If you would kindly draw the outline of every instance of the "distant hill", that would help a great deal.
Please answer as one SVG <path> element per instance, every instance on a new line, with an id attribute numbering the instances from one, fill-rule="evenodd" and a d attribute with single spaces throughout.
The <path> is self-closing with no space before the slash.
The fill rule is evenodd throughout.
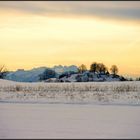
<path id="1" fill-rule="evenodd" d="M 67 73 L 59 76 L 59 79 L 54 80 L 53 78 L 52 80 L 53 82 L 57 81 L 62 82 L 98 82 L 111 81 L 109 82 L 114 81 L 125 81 L 127 80 L 123 77 L 118 75 L 109 74 L 99 73 L 95 73 L 87 71 L 86 71 L 82 73 L 73 73 L 75 74 L 71 73 L 73 74 Z M 48 82 L 51 81 L 51 79 L 49 80 L 49 79 L 47 80 Z"/>
<path id="2" fill-rule="evenodd" d="M 69 66 L 65 66 L 59 65 L 57 66 L 55 66 L 52 68 L 56 73 L 60 74 L 71 71 L 76 72 L 78 72 L 78 67 L 74 65 Z"/>
<path id="3" fill-rule="evenodd" d="M 44 73 L 46 69 L 50 69 L 56 72 L 55 76 L 52 78 L 50 78 L 43 81 L 50 82 L 90 82 L 94 81 L 98 82 L 105 81 L 125 81 L 126 79 L 124 77 L 117 75 L 101 73 L 95 73 L 88 71 L 88 70 L 82 73 L 79 73 L 78 71 L 78 67 L 74 65 L 69 66 L 65 66 L 59 65 L 51 68 L 45 67 L 34 68 L 30 70 L 18 69 L 18 70 L 13 72 L 9 72 L 4 79 L 9 80 L 20 82 L 36 82 L 40 81 L 40 76 Z M 49 71 L 48 74 L 49 76 Z"/>
<path id="4" fill-rule="evenodd" d="M 6 75 L 5 79 L 10 80 L 21 82 L 35 82 L 39 80 L 39 75 L 43 73 L 46 68 L 47 67 L 43 67 L 39 68 L 35 68 L 31 70 L 18 70 L 14 72 L 11 72 Z"/>
<path id="5" fill-rule="evenodd" d="M 37 68 L 34 68 L 30 70 L 27 70 L 19 69 L 16 71 L 10 72 L 6 75 L 5 79 L 14 81 L 23 82 L 38 82 L 39 80 L 39 75 L 43 73 L 47 67 L 41 67 Z M 69 66 L 64 66 L 58 65 L 60 66 L 55 66 L 51 68 L 53 70 L 59 75 L 66 72 L 70 71 L 77 72 L 78 70 L 77 66 L 73 65 Z"/>

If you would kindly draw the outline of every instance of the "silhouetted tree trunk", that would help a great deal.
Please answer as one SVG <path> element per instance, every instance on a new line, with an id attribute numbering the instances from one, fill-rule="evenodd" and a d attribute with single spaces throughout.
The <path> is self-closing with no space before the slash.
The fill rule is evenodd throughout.
<path id="1" fill-rule="evenodd" d="M 6 75 L 8 72 L 4 65 L 3 65 L 1 66 L 0 67 L 0 79 L 3 79 Z"/>

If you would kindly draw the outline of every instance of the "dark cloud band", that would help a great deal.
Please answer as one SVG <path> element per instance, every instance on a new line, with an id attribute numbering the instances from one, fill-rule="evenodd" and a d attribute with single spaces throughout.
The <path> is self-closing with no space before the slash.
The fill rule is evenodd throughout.
<path id="1" fill-rule="evenodd" d="M 11 10 L 15 10 L 32 14 L 40 14 L 44 15 L 55 14 L 61 14 L 61 15 L 65 14 L 69 15 L 69 14 L 73 15 L 96 16 L 107 17 L 112 18 L 110 17 L 117 18 L 121 18 L 133 20 L 140 20 L 140 2 L 138 1 L 123 1 L 125 2 L 119 1 L 109 1 L 104 2 L 98 1 L 100 2 L 94 1 L 88 1 L 90 2 L 82 1 L 75 1 L 77 2 L 71 1 L 63 1 L 65 2 L 59 1 L 37 1 L 39 2 L 32 1 L 28 2 L 24 1 L 15 1 L 7 2 L 1 1 L 0 4 L 0 9 Z"/>

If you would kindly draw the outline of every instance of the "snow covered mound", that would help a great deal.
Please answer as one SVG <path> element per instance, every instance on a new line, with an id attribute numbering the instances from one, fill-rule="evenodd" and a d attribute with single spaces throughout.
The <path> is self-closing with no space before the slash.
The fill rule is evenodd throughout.
<path id="1" fill-rule="evenodd" d="M 83 103 L 108 104 L 123 104 L 136 105 L 140 105 L 140 82 L 90 82 L 86 82 L 66 83 L 47 83 L 43 82 L 29 83 L 13 82 L 5 80 L 0 80 L 0 102 L 4 101 L 23 102 L 35 102 L 56 103 L 80 103 L 85 104 Z"/>
<path id="2" fill-rule="evenodd" d="M 20 69 L 16 71 L 12 72 L 10 72 L 6 75 L 5 79 L 14 81 L 23 82 L 38 82 L 40 77 L 39 76 L 49 67 L 38 67 L 40 68 L 35 68 L 30 70 L 26 70 Z M 78 70 L 77 66 L 72 65 L 70 66 L 63 66 L 59 65 L 61 66 L 55 66 L 51 68 L 48 68 L 54 70 L 57 74 L 57 75 L 67 72 L 71 71 L 72 72 L 78 72 Z"/>
<path id="3" fill-rule="evenodd" d="M 6 75 L 5 79 L 10 80 L 21 82 L 34 82 L 39 81 L 39 75 L 43 73 L 46 68 L 47 67 L 42 67 L 40 68 L 35 68 L 31 70 L 27 70 L 27 71 L 20 69 L 14 72 L 10 72 L 10 73 Z"/>
<path id="4" fill-rule="evenodd" d="M 95 73 L 87 71 L 83 73 L 71 73 L 73 74 L 69 73 L 63 74 L 59 76 L 59 81 L 62 82 L 93 82 L 91 81 L 95 82 L 99 82 L 110 81 L 112 82 L 113 81 L 125 81 L 125 78 L 121 76 L 117 75 L 109 74 L 99 73 Z"/>
<path id="5" fill-rule="evenodd" d="M 71 71 L 76 72 L 78 72 L 78 67 L 74 65 L 69 66 L 65 66 L 59 65 L 57 66 L 55 66 L 52 68 L 56 73 L 60 74 Z"/>

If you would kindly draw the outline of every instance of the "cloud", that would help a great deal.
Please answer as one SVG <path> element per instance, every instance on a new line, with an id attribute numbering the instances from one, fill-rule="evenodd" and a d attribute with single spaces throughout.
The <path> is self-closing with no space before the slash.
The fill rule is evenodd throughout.
<path id="1" fill-rule="evenodd" d="M 59 15 L 63 16 L 63 15 L 67 16 L 71 15 L 76 16 L 95 16 L 109 18 L 117 18 L 135 20 L 140 20 L 140 2 L 138 1 L 101 1 L 103 2 L 99 1 L 65 1 L 11 1 L 7 2 L 1 1 L 0 4 L 0 9 L 7 10 L 9 13 L 9 9 L 11 12 L 12 10 L 29 14 L 34 14 L 49 15 Z"/>

